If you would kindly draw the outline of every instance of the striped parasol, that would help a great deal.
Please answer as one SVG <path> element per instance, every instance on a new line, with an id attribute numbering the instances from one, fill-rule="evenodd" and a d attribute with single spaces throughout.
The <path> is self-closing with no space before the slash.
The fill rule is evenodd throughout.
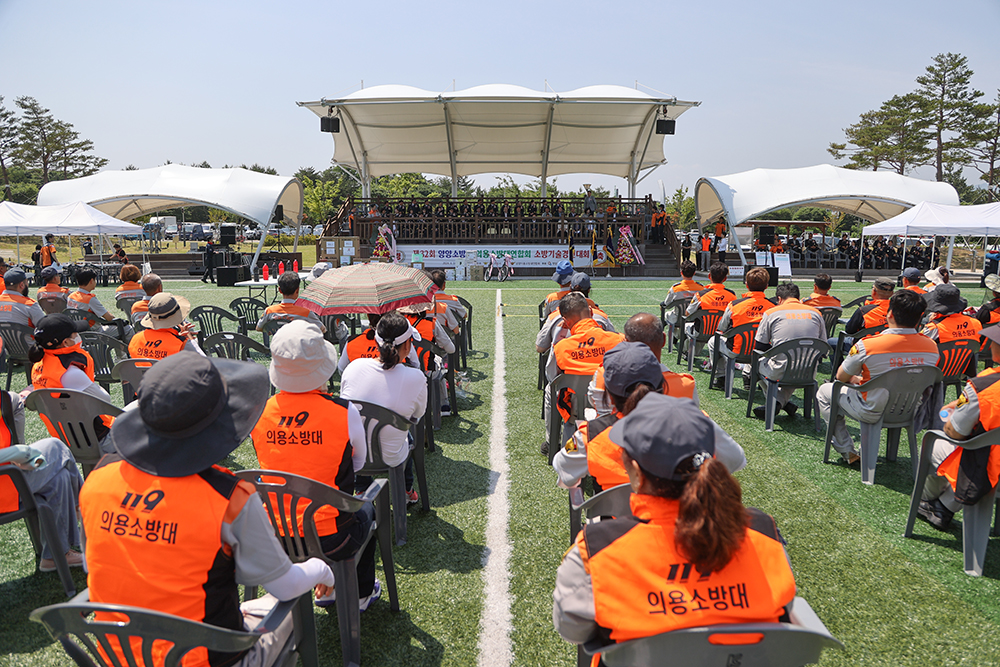
<path id="1" fill-rule="evenodd" d="M 438 288 L 423 271 L 399 265 L 386 263 L 367 263 L 328 270 L 304 289 L 295 303 L 321 315 L 356 313 L 371 313 L 382 314 L 407 305 L 431 302 Z"/>

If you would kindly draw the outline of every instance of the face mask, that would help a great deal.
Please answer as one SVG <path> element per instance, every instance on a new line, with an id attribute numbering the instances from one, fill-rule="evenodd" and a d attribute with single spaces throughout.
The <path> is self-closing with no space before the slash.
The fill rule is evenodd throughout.
<path id="1" fill-rule="evenodd" d="M 79 333 L 74 333 L 71 337 L 71 339 L 74 345 L 78 345 L 82 344 L 82 339 Z"/>

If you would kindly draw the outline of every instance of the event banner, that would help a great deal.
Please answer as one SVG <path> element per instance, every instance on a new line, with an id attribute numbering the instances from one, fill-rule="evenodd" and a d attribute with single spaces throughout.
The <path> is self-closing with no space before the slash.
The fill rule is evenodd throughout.
<path id="1" fill-rule="evenodd" d="M 477 264 L 485 266 L 489 263 L 489 256 L 492 251 L 501 261 L 505 254 L 510 254 L 514 267 L 552 267 L 561 260 L 569 259 L 569 250 L 567 245 L 447 245 L 399 244 L 397 248 L 397 263 L 411 263 L 413 253 L 417 252 L 427 268 L 454 268 L 458 261 L 464 259 L 468 265 Z M 573 262 L 576 267 L 590 266 L 590 245 L 575 247 Z"/>

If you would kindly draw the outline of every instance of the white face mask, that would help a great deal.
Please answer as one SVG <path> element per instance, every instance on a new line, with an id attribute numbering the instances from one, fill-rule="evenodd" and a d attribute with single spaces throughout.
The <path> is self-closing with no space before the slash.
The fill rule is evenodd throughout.
<path id="1" fill-rule="evenodd" d="M 71 339 L 74 345 L 78 345 L 82 344 L 82 339 L 79 333 L 74 333 L 71 337 Z"/>

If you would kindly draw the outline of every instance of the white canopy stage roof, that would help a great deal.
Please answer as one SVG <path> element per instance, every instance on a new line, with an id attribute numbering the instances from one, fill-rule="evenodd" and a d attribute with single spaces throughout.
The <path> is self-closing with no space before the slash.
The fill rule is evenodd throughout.
<path id="1" fill-rule="evenodd" d="M 116 219 L 82 202 L 61 205 L 43 206 L 32 206 L 0 201 L 0 234 L 29 235 L 43 235 L 49 233 L 60 235 L 138 234 L 142 232 L 142 227 Z"/>
<path id="2" fill-rule="evenodd" d="M 543 190 L 548 176 L 572 173 L 595 173 L 627 178 L 631 192 L 643 173 L 665 162 L 661 136 L 655 134 L 656 119 L 673 120 L 701 102 L 685 102 L 673 97 L 658 98 L 631 88 L 611 85 L 590 86 L 563 93 L 537 91 L 514 85 L 496 84 L 438 93 L 401 85 L 383 85 L 360 90 L 344 97 L 297 103 L 322 116 L 340 117 L 342 141 L 335 141 L 334 162 L 355 168 L 361 176 L 364 196 L 370 196 L 370 178 L 396 173 L 417 172 L 451 176 L 454 188 L 458 177 L 493 172 L 509 172 L 541 177 Z"/>
<path id="3" fill-rule="evenodd" d="M 958 205 L 958 193 L 950 184 L 916 179 L 889 172 L 873 172 L 845 169 L 826 164 L 811 167 L 790 169 L 756 169 L 727 176 L 700 178 L 695 187 L 696 215 L 700 228 L 724 215 L 730 228 L 740 223 L 771 211 L 794 206 L 815 206 L 854 215 L 873 222 L 880 222 L 897 215 L 923 201 L 941 204 Z"/>

